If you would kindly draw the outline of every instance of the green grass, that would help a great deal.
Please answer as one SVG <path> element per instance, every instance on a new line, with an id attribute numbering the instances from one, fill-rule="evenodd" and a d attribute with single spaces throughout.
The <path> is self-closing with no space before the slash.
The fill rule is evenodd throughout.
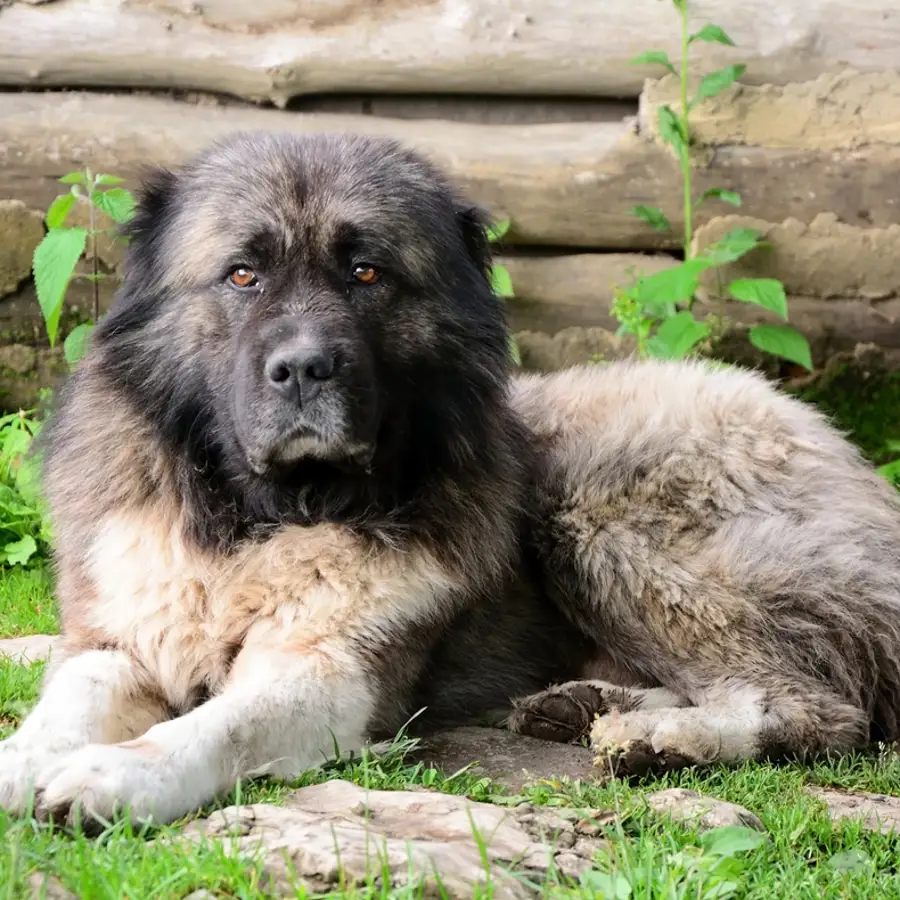
<path id="1" fill-rule="evenodd" d="M 619 808 L 621 815 L 608 834 L 611 848 L 581 885 L 548 884 L 543 895 L 564 898 L 603 898 L 603 889 L 618 889 L 605 895 L 651 900 L 727 897 L 800 900 L 824 898 L 900 898 L 900 838 L 867 831 L 855 823 L 833 825 L 821 804 L 806 793 L 808 785 L 821 784 L 900 795 L 900 756 L 886 748 L 804 767 L 799 765 L 776 767 L 752 763 L 738 767 L 679 773 L 629 786 L 619 782 L 601 786 L 546 782 L 526 791 L 525 798 L 538 804 L 582 808 Z M 98 838 L 68 835 L 31 821 L 10 819 L 0 812 L 0 899 L 32 897 L 28 876 L 37 871 L 51 874 L 78 896 L 88 898 L 179 898 L 201 888 L 223 897 L 258 898 L 267 896 L 257 861 L 231 858 L 221 844 L 185 848 L 156 844 L 119 822 Z M 724 861 L 718 882 L 704 865 L 717 860 L 696 830 L 672 824 L 649 813 L 643 798 L 648 791 L 669 787 L 686 787 L 746 806 L 762 819 L 770 835 L 760 847 Z M 399 747 L 382 757 L 342 762 L 298 780 L 300 786 L 339 776 L 371 788 L 401 789 L 419 785 L 480 800 L 507 803 L 515 800 L 488 780 L 463 771 L 452 776 L 410 761 Z M 54 629 L 47 575 L 37 572 L 0 575 L 0 636 Z M 0 662 L 0 736 L 9 733 L 35 700 L 42 668 Z M 279 802 L 292 787 L 262 780 L 241 787 L 242 802 Z M 415 896 L 415 889 L 386 887 L 374 882 L 351 893 L 359 898 Z"/>

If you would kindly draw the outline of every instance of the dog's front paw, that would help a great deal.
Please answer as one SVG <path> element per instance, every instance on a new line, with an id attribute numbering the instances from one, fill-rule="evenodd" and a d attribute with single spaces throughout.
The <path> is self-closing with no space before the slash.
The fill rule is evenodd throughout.
<path id="1" fill-rule="evenodd" d="M 77 822 L 90 829 L 123 815 L 128 815 L 133 822 L 161 824 L 174 820 L 186 812 L 185 799 L 188 793 L 160 755 L 124 745 L 105 745 L 91 744 L 58 759 L 39 773 L 37 780 L 36 812 L 43 818 L 52 817 L 55 822 L 73 827 Z"/>
<path id="2" fill-rule="evenodd" d="M 59 759 L 59 754 L 43 747 L 26 746 L 11 739 L 0 743 L 0 808 L 14 815 L 26 815 L 33 809 L 35 785 L 38 774 Z"/>

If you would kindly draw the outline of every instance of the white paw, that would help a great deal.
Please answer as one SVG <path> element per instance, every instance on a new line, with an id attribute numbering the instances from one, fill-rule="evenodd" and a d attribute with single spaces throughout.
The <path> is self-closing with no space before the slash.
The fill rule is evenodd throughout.
<path id="1" fill-rule="evenodd" d="M 91 744 L 57 759 L 38 774 L 37 783 L 39 811 L 44 815 L 52 815 L 54 821 L 72 826 L 78 821 L 85 823 L 111 821 L 115 816 L 128 813 L 133 821 L 160 824 L 171 821 L 189 811 L 184 802 L 189 795 L 164 757 L 123 746 Z"/>
<path id="2" fill-rule="evenodd" d="M 28 814 L 33 808 L 35 783 L 39 773 L 58 759 L 61 754 L 45 747 L 29 746 L 12 738 L 0 743 L 0 808 L 15 815 Z"/>
<path id="3" fill-rule="evenodd" d="M 650 769 L 668 769 L 713 762 L 719 757 L 721 750 L 721 734 L 712 722 L 700 715 L 696 709 L 681 710 L 639 711 L 621 714 L 613 713 L 596 718 L 591 731 L 591 742 L 599 764 L 611 759 L 618 761 L 621 771 L 638 773 Z"/>

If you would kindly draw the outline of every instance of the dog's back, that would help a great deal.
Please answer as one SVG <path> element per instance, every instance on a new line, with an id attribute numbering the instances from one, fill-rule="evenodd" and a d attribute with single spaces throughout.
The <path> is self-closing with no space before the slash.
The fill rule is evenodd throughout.
<path id="1" fill-rule="evenodd" d="M 641 678 L 667 687 L 699 706 L 742 694 L 758 726 L 752 755 L 860 744 L 873 732 L 890 740 L 900 735 L 900 505 L 897 494 L 820 414 L 745 371 L 699 363 L 658 363 L 585 366 L 547 376 L 522 375 L 513 384 L 513 403 L 536 436 L 544 457 L 535 543 L 555 599 L 610 660 Z"/>

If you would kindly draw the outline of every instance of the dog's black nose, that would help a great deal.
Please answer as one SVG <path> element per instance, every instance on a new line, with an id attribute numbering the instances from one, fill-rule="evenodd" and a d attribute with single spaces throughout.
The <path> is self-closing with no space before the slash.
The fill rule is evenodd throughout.
<path id="1" fill-rule="evenodd" d="M 271 386 L 284 397 L 304 405 L 314 399 L 321 389 L 323 383 L 330 379 L 334 373 L 335 364 L 333 355 L 321 347 L 306 346 L 300 347 L 279 348 L 268 359 L 265 366 L 266 375 Z"/>

